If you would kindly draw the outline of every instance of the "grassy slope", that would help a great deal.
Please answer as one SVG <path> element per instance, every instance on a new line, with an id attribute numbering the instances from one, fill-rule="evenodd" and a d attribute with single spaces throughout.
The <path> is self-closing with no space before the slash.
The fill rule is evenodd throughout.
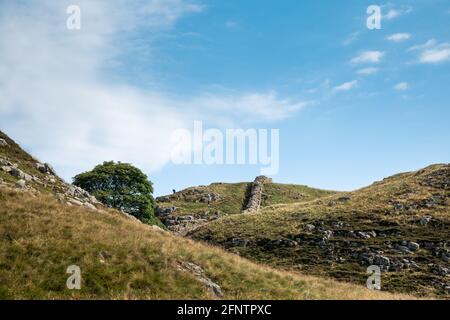
<path id="1" fill-rule="evenodd" d="M 221 286 L 225 299 L 400 299 L 409 297 L 371 291 L 359 286 L 294 274 L 259 265 L 219 249 L 184 238 L 180 238 L 129 219 L 113 210 L 90 211 L 82 207 L 68 206 L 56 200 L 54 194 L 63 190 L 63 181 L 58 179 L 54 184 L 42 185 L 29 182 L 36 191 L 26 191 L 0 186 L 0 299 L 27 299 L 98 298 L 127 299 L 205 299 L 214 298 L 203 284 L 192 274 L 179 270 L 178 263 L 190 262 L 201 266 L 209 278 Z M 43 179 L 43 175 L 34 168 L 35 160 L 4 134 L 0 131 L 0 137 L 6 140 L 10 146 L 0 148 L 0 156 L 18 164 L 21 170 Z M 67 267 L 74 264 L 80 266 L 83 280 L 81 290 L 67 290 L 65 284 L 68 276 L 65 272 Z M 0 178 L 7 183 L 13 183 L 18 180 L 0 171 Z"/>
<path id="2" fill-rule="evenodd" d="M 18 168 L 23 171 L 44 181 L 47 176 L 36 169 L 35 164 L 37 160 L 27 153 L 23 151 L 19 145 L 0 130 L 0 137 L 8 142 L 8 147 L 0 147 L 0 158 L 4 158 L 18 165 Z M 55 183 L 49 183 L 45 185 L 42 185 L 33 181 L 28 182 L 28 184 L 38 191 L 51 192 L 55 194 L 59 192 L 64 193 L 63 184 L 65 182 L 57 177 L 52 177 L 55 179 Z M 0 170 L 0 179 L 9 183 L 13 183 L 17 181 L 16 178 Z"/>
<path id="3" fill-rule="evenodd" d="M 261 266 L 224 251 L 183 238 L 179 238 L 125 218 L 113 211 L 92 212 L 78 207 L 66 207 L 47 194 L 32 196 L 27 192 L 0 188 L 0 298 L 58 299 L 62 298 L 151 299 L 205 299 L 212 298 L 207 289 L 191 275 L 176 268 L 177 262 L 186 261 L 200 265 L 212 280 L 221 286 L 225 299 L 378 299 L 405 298 L 405 296 L 387 294 L 368 290 L 361 286 L 337 283 L 331 280 L 295 275 Z M 79 291 L 66 289 L 65 283 L 68 276 L 65 272 L 66 268 L 73 264 L 80 266 L 82 274 L 82 287 Z"/>
<path id="4" fill-rule="evenodd" d="M 350 256 L 354 253 L 381 251 L 392 259 L 409 258 L 420 264 L 420 269 L 383 273 L 383 288 L 390 291 L 414 293 L 420 295 L 445 295 L 444 287 L 430 285 L 434 282 L 445 283 L 445 279 L 430 272 L 429 264 L 449 265 L 440 258 L 434 255 L 432 251 L 423 249 L 416 253 L 402 253 L 388 248 L 389 244 L 396 244 L 403 240 L 419 242 L 431 242 L 445 250 L 450 234 L 450 213 L 448 185 L 438 188 L 426 185 L 436 173 L 441 173 L 440 179 L 446 179 L 448 184 L 450 165 L 434 165 L 418 172 L 397 175 L 360 190 L 345 194 L 352 197 L 349 201 L 339 201 L 343 194 L 338 194 L 307 202 L 275 205 L 264 208 L 260 214 L 250 215 L 238 215 L 222 218 L 195 231 L 191 237 L 222 245 L 246 257 L 275 266 L 321 276 L 328 276 L 341 280 L 362 283 L 366 280 L 366 266 L 361 266 L 359 262 Z M 322 236 L 318 231 L 310 232 L 305 231 L 305 224 L 312 224 L 335 233 L 326 246 L 321 247 L 313 243 Z M 386 236 L 367 239 L 354 239 L 338 233 L 351 230 L 356 231 L 375 231 Z M 299 242 L 297 247 L 268 246 L 267 241 L 276 239 L 293 239 Z M 229 241 L 234 238 L 251 240 L 249 245 L 232 247 Z M 427 215 L 432 216 L 434 223 L 427 226 L 421 226 L 417 220 Z M 441 204 L 428 206 L 423 204 L 429 202 L 433 197 L 440 197 Z M 336 227 L 336 222 L 343 222 L 344 226 Z M 340 256 L 346 261 L 339 261 Z"/>
<path id="5" fill-rule="evenodd" d="M 221 215 L 236 214 L 241 213 L 246 198 L 246 194 L 249 183 L 243 182 L 241 183 L 214 183 L 208 186 L 202 186 L 186 189 L 178 192 L 174 195 L 170 196 L 171 201 L 157 203 L 162 207 L 167 207 L 174 206 L 178 208 L 173 215 L 182 215 L 202 213 L 206 212 L 217 213 Z M 306 186 L 298 185 L 280 184 L 270 183 L 264 185 L 265 192 L 265 196 L 262 203 L 262 207 L 268 206 L 281 203 L 290 203 L 315 199 L 335 193 L 334 191 L 329 191 L 311 188 Z M 193 189 L 200 190 L 205 193 L 214 193 L 220 195 L 221 199 L 211 204 L 210 207 L 205 203 L 200 202 L 194 197 L 186 199 L 183 195 Z"/>

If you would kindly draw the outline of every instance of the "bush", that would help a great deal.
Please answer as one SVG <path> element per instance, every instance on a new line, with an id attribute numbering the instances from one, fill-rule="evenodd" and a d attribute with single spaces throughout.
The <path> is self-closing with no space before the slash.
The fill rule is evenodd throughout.
<path id="1" fill-rule="evenodd" d="M 155 202 L 153 196 L 153 187 L 151 183 L 143 172 L 130 164 L 110 161 L 96 166 L 92 171 L 81 173 L 73 178 L 73 184 L 80 187 L 95 196 L 100 202 L 109 207 L 119 209 L 132 215 L 145 223 L 154 224 L 159 223 L 154 214 Z"/>

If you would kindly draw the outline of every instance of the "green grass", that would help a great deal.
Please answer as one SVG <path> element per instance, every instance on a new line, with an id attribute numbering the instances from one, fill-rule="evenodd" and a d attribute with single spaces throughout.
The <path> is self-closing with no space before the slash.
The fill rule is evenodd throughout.
<path id="1" fill-rule="evenodd" d="M 185 215 L 200 214 L 206 212 L 222 215 L 241 214 L 246 198 L 247 189 L 251 183 L 245 182 L 240 183 L 214 183 L 208 186 L 201 186 L 178 191 L 175 196 L 171 196 L 171 202 L 157 202 L 162 207 L 167 207 L 174 206 L 178 208 L 174 215 Z M 264 207 L 281 203 L 291 203 L 301 201 L 307 201 L 337 193 L 336 192 L 311 188 L 306 186 L 269 183 L 264 185 L 264 198 L 261 206 Z M 206 193 L 213 193 L 218 194 L 222 199 L 209 205 L 190 198 L 186 199 L 182 196 L 187 193 L 192 189 L 196 189 Z"/>
<path id="2" fill-rule="evenodd" d="M 314 200 L 287 203 L 286 199 L 278 200 L 278 196 L 273 196 L 274 205 L 264 207 L 259 214 L 227 216 L 201 227 L 190 234 L 192 238 L 219 245 L 250 259 L 275 267 L 320 276 L 331 277 L 341 281 L 347 281 L 361 284 L 365 283 L 367 266 L 362 266 L 356 259 L 352 258 L 352 254 L 369 251 L 381 251 L 390 258 L 403 258 L 412 259 L 421 266 L 417 269 L 383 273 L 383 290 L 414 294 L 418 296 L 431 296 L 448 297 L 442 285 L 436 285 L 432 283 L 449 283 L 446 278 L 432 273 L 429 264 L 449 265 L 431 251 L 422 248 L 415 254 L 402 253 L 388 248 L 388 244 L 394 244 L 402 241 L 427 242 L 437 243 L 440 249 L 446 250 L 450 233 L 449 183 L 447 187 L 437 188 L 426 184 L 435 174 L 440 173 L 440 179 L 448 181 L 450 169 L 448 165 L 434 165 L 418 172 L 397 175 L 357 191 L 318 198 Z M 331 230 L 335 234 L 323 248 L 312 242 L 321 239 L 322 233 L 305 231 L 305 224 L 312 224 L 325 230 Z M 337 233 L 351 231 L 373 231 L 387 235 L 368 239 L 354 239 Z M 394 202 L 409 206 L 423 203 L 437 196 L 443 199 L 441 203 L 430 207 L 423 207 L 395 210 Z M 269 240 L 286 239 L 295 240 L 300 244 L 294 247 L 272 246 L 266 244 Z M 438 225 L 421 226 L 417 221 L 423 216 L 432 216 Z M 245 239 L 251 241 L 246 247 L 230 245 L 233 238 Z M 345 201 L 340 199 L 343 195 L 351 196 L 351 200 Z M 337 222 L 344 223 L 343 227 L 336 227 Z M 345 262 L 339 262 L 337 258 L 344 258 Z M 357 245 L 351 248 L 350 243 Z M 267 192 L 274 192 L 267 188 Z M 275 204 L 282 202 L 286 204 Z"/>
<path id="3" fill-rule="evenodd" d="M 42 185 L 31 182 L 32 190 L 12 189 L 6 186 L 0 186 L 0 299 L 217 299 L 194 275 L 179 269 L 180 263 L 189 262 L 199 265 L 208 277 L 222 288 L 224 299 L 404 299 L 410 296 L 387 294 L 368 290 L 364 287 L 277 270 L 250 261 L 220 249 L 185 238 L 177 237 L 165 232 L 127 218 L 115 210 L 102 208 L 98 211 L 90 211 L 82 207 L 68 205 L 57 200 L 56 193 L 64 191 L 64 182 L 58 178 L 55 184 Z M 215 208 L 226 214 L 239 213 L 248 183 L 232 184 L 214 184 L 208 187 L 223 196 L 222 201 L 215 204 Z M 0 148 L 0 156 L 18 164 L 20 169 L 43 180 L 45 176 L 34 168 L 35 160 L 4 134 L 0 132 L 0 137 L 6 140 L 10 146 Z M 78 265 L 81 269 L 81 290 L 69 290 L 66 286 L 68 265 Z M 181 211 L 204 210 L 205 204 L 180 202 Z M 291 187 L 277 196 L 278 201 L 287 201 L 295 193 Z M 14 182 L 18 180 L 0 171 L 0 177 L 7 182 Z M 305 193 L 304 187 L 300 187 L 299 192 Z"/>
<path id="4" fill-rule="evenodd" d="M 141 224 L 123 217 L 112 209 L 94 213 L 79 207 L 67 207 L 48 194 L 32 196 L 27 192 L 0 187 L 0 299 L 211 299 L 215 298 L 193 275 L 179 270 L 176 264 L 185 261 L 197 264 L 205 270 L 205 274 L 222 288 L 225 299 L 400 299 L 408 296 L 385 294 L 368 290 L 363 287 L 279 271 L 253 263 L 223 250 L 198 243 L 188 239 L 173 236 L 167 232 L 154 230 L 151 226 Z M 81 269 L 82 282 L 81 290 L 70 290 L 66 288 L 66 268 L 70 265 L 78 265 Z"/>

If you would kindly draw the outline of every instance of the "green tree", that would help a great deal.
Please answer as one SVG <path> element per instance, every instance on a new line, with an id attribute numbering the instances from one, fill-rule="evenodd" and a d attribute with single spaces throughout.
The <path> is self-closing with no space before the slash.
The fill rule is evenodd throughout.
<path id="1" fill-rule="evenodd" d="M 121 210 L 134 216 L 145 223 L 156 224 L 160 224 L 154 214 L 155 202 L 153 196 L 153 187 L 151 183 L 143 172 L 130 164 L 110 161 L 96 166 L 92 171 L 85 172 L 78 175 L 73 178 L 73 184 L 80 187 L 95 196 L 100 202 L 109 207 Z"/>

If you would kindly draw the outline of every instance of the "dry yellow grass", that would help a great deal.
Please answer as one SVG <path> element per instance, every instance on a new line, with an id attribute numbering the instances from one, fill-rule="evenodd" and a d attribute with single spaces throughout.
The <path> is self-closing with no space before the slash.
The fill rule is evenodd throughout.
<path id="1" fill-rule="evenodd" d="M 149 226 L 127 219 L 114 210 L 95 212 L 78 207 L 69 207 L 60 203 L 51 194 L 40 194 L 32 196 L 29 192 L 0 188 L 0 298 L 9 299 L 208 299 L 214 298 L 205 286 L 192 275 L 177 268 L 177 264 L 183 261 L 197 264 L 205 270 L 205 274 L 222 288 L 225 299 L 410 299 L 410 296 L 371 291 L 360 286 L 275 270 L 249 261 L 219 249 L 184 238 L 177 237 L 163 231 L 158 231 Z M 66 285 L 66 268 L 70 265 L 79 265 L 83 277 L 81 290 L 67 290 Z"/>

